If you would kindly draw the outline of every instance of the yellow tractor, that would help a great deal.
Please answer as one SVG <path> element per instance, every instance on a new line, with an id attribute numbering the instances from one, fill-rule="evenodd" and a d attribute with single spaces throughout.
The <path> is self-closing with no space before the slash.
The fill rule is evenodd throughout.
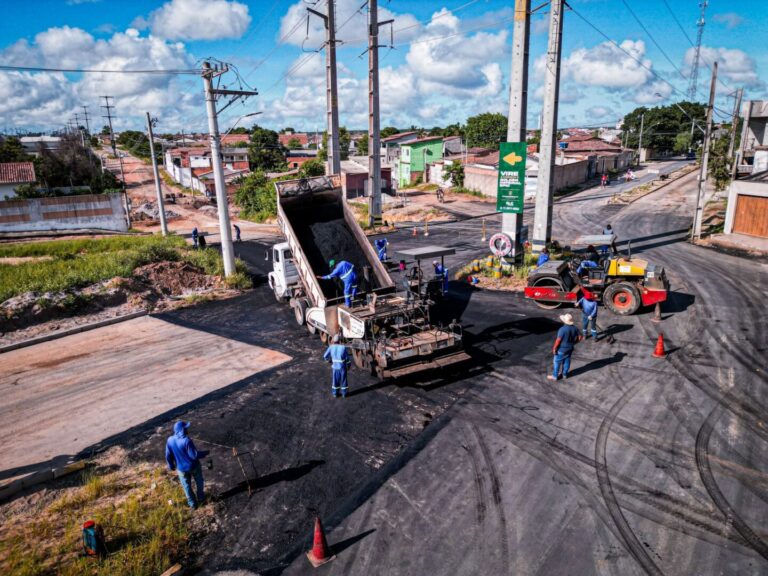
<path id="1" fill-rule="evenodd" d="M 630 248 L 626 257 L 615 250 L 616 235 L 590 235 L 577 238 L 573 246 L 602 246 L 604 255 L 579 253 L 568 260 L 551 260 L 529 272 L 525 296 L 542 308 L 553 309 L 567 303 L 575 304 L 582 294 L 602 301 L 606 308 L 619 315 L 632 315 L 642 306 L 649 306 L 667 300 L 669 284 L 663 267 L 639 258 L 632 258 Z"/>

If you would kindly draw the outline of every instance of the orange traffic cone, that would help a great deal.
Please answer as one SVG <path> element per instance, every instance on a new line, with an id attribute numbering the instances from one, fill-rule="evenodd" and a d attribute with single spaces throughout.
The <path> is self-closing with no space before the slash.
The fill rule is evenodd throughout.
<path id="1" fill-rule="evenodd" d="M 653 351 L 653 356 L 658 358 L 662 358 L 666 356 L 664 345 L 663 333 L 660 333 L 658 337 L 654 352 Z"/>
<path id="2" fill-rule="evenodd" d="M 313 549 L 306 553 L 310 562 L 315 568 L 320 566 L 335 559 L 337 556 L 330 554 L 321 522 L 319 517 L 316 517 L 315 523 Z"/>

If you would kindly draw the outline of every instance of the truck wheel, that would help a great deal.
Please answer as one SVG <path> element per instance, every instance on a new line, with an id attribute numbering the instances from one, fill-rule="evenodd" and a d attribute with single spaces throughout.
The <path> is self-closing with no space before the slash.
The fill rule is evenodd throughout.
<path id="1" fill-rule="evenodd" d="M 548 287 L 557 288 L 558 290 L 565 291 L 565 287 L 560 279 L 548 277 L 536 279 L 533 285 L 535 287 Z M 553 310 L 558 308 L 563 304 L 559 302 L 551 302 L 536 300 L 533 301 L 542 309 Z"/>
<path id="2" fill-rule="evenodd" d="M 302 300 L 296 300 L 294 307 L 295 318 L 298 325 L 304 325 L 306 320 L 306 313 L 307 305 L 306 301 Z"/>
<path id="3" fill-rule="evenodd" d="M 273 288 L 273 293 L 275 297 L 276 301 L 281 302 L 283 301 L 283 297 L 281 295 L 277 286 L 276 284 Z"/>
<path id="4" fill-rule="evenodd" d="M 311 334 L 312 335 L 316 334 L 318 330 L 316 326 L 312 325 L 311 323 L 307 321 L 306 323 L 306 327 L 310 335 Z"/>
<path id="5" fill-rule="evenodd" d="M 625 282 L 618 282 L 607 287 L 603 294 L 603 304 L 612 312 L 621 316 L 627 316 L 633 314 L 639 309 L 640 303 L 640 298 L 636 288 L 632 284 Z"/>
<path id="6" fill-rule="evenodd" d="M 323 344 L 325 344 L 327 343 L 329 339 L 329 335 L 327 332 L 321 331 L 320 332 L 320 339 Z"/>

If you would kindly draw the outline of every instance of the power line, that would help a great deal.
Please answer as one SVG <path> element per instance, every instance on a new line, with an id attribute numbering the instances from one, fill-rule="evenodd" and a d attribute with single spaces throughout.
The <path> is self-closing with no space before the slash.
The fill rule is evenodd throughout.
<path id="1" fill-rule="evenodd" d="M 25 66 L 20 66 L 0 65 L 0 71 L 19 71 L 42 72 L 79 73 L 98 73 L 121 74 L 138 74 L 161 75 L 199 75 L 201 71 L 192 69 L 156 69 L 140 70 L 82 69 L 74 69 L 52 68 Z"/>
<path id="2" fill-rule="evenodd" d="M 663 49 L 639 18 L 629 5 L 626 0 L 622 0 L 623 3 L 635 20 L 662 54 L 670 64 L 678 73 L 682 78 L 686 79 L 686 77 L 679 69 Z"/>

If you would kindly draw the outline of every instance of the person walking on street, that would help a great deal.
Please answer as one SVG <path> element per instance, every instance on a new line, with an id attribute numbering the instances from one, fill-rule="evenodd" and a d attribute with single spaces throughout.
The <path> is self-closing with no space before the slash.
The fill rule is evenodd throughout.
<path id="1" fill-rule="evenodd" d="M 608 176 L 607 174 L 603 174 L 601 177 L 601 188 L 605 189 L 608 183 Z"/>
<path id="2" fill-rule="evenodd" d="M 193 247 L 196 248 L 198 247 L 198 243 L 199 233 L 197 227 L 194 227 L 191 235 L 193 243 Z"/>
<path id="3" fill-rule="evenodd" d="M 346 397 L 348 389 L 347 370 L 350 364 L 350 357 L 346 347 L 340 343 L 340 336 L 337 334 L 332 337 L 332 343 L 328 348 L 324 354 L 323 359 L 332 364 L 332 395 L 335 399 L 340 393 L 342 398 Z"/>
<path id="4" fill-rule="evenodd" d="M 603 235 L 607 235 L 614 236 L 614 231 L 610 223 L 605 226 L 602 232 Z M 608 254 L 608 245 L 602 245 L 601 248 L 601 254 Z M 615 243 L 612 239 L 610 247 L 614 253 L 616 250 Z"/>
<path id="5" fill-rule="evenodd" d="M 241 231 L 240 227 L 237 224 L 233 224 L 234 231 L 236 236 L 235 241 L 237 242 L 241 242 Z"/>
<path id="6" fill-rule="evenodd" d="M 200 459 L 207 455 L 209 451 L 198 451 L 188 434 L 189 422 L 177 421 L 174 426 L 174 435 L 169 437 L 166 442 L 165 457 L 169 470 L 176 471 L 190 507 L 194 509 L 203 504 L 205 499 L 203 474 Z M 193 478 L 196 486 L 193 493 L 192 482 Z"/>
<path id="7" fill-rule="evenodd" d="M 584 339 L 588 339 L 587 332 L 589 328 L 591 335 L 596 342 L 598 339 L 598 334 L 596 324 L 596 318 L 598 310 L 597 302 L 590 297 L 585 295 L 577 301 L 576 305 L 582 309 L 582 335 Z"/>
<path id="8" fill-rule="evenodd" d="M 567 313 L 559 317 L 564 325 L 558 330 L 555 342 L 552 349 L 554 360 L 553 374 L 547 375 L 547 379 L 555 381 L 562 375 L 563 379 L 567 379 L 570 366 L 571 356 L 576 343 L 582 339 L 578 329 L 573 324 L 573 318 L 571 314 Z"/>

